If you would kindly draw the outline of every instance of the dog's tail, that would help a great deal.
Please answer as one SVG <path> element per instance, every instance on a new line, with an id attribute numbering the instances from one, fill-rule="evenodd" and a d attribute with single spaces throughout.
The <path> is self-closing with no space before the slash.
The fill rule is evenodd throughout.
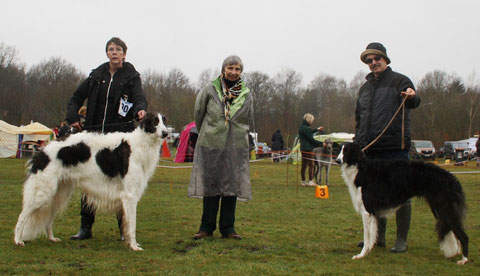
<path id="1" fill-rule="evenodd" d="M 72 194 L 74 189 L 74 184 L 68 181 L 58 181 L 58 187 L 44 187 L 47 185 L 39 185 L 39 183 L 54 183 L 56 180 L 45 182 L 34 180 L 35 176 L 31 175 L 27 180 L 24 186 L 23 208 L 18 221 L 15 231 L 16 239 L 25 241 L 32 240 L 43 234 L 47 234 L 48 229 L 51 229 L 55 216 L 61 211 L 65 209 Z"/>

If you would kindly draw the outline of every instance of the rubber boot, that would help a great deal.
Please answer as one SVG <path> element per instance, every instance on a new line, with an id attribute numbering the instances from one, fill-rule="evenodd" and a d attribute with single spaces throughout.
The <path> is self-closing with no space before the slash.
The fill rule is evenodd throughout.
<path id="1" fill-rule="evenodd" d="M 377 239 L 375 245 L 375 247 L 379 247 L 383 248 L 386 246 L 386 242 L 385 238 L 387 219 L 385 218 L 378 218 L 377 221 L 377 228 L 378 226 L 377 235 Z M 364 242 L 362 241 L 357 244 L 358 247 L 363 248 L 364 244 Z"/>
<path id="2" fill-rule="evenodd" d="M 79 240 L 90 239 L 92 236 L 92 226 L 95 220 L 95 209 L 90 207 L 87 203 L 88 202 L 86 194 L 82 194 L 81 203 L 81 225 L 80 229 L 76 235 L 70 237 L 71 240 Z"/>
<path id="3" fill-rule="evenodd" d="M 70 237 L 71 240 L 79 240 L 90 239 L 92 236 L 92 224 L 85 224 L 83 222 L 79 230 L 79 232 L 75 235 Z"/>
<path id="4" fill-rule="evenodd" d="M 391 252 L 396 253 L 402 253 L 407 251 L 407 238 L 410 225 L 411 215 L 411 202 L 409 199 L 401 208 L 397 210 L 396 214 L 397 234 L 397 238 L 394 247 L 390 249 Z"/>

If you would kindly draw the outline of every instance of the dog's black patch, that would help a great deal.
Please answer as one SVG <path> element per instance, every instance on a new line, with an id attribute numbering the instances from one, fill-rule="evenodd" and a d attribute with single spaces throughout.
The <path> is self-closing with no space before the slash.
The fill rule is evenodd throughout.
<path id="1" fill-rule="evenodd" d="M 122 177 L 124 177 L 128 171 L 129 163 L 129 157 L 131 153 L 130 145 L 125 141 L 123 139 L 119 146 L 114 149 L 113 151 L 107 148 L 103 149 L 96 154 L 96 161 L 98 165 L 101 169 L 103 173 L 112 178 L 119 174 Z"/>
<path id="2" fill-rule="evenodd" d="M 154 133 L 156 132 L 156 128 L 160 122 L 160 121 L 157 115 L 152 113 L 148 113 L 144 116 L 146 117 L 141 121 L 140 126 L 145 132 L 150 133 Z"/>
<path id="3" fill-rule="evenodd" d="M 30 172 L 34 174 L 35 174 L 39 171 L 37 170 L 44 170 L 49 163 L 50 161 L 50 159 L 47 154 L 42 151 L 35 154 L 30 161 L 31 165 Z"/>
<path id="4" fill-rule="evenodd" d="M 63 162 L 63 166 L 68 167 L 72 166 L 76 166 L 79 163 L 83 163 L 87 161 L 88 161 L 91 156 L 91 152 L 89 147 L 85 144 L 85 143 L 81 142 L 79 143 L 71 146 L 67 146 L 62 148 L 58 151 L 57 158 Z"/>

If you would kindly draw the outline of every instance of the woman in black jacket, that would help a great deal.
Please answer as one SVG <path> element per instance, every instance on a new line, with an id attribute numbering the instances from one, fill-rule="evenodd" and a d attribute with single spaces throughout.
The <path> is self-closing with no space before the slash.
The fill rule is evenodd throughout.
<path id="1" fill-rule="evenodd" d="M 120 131 L 123 132 L 129 132 L 134 130 L 134 124 L 133 120 L 136 116 L 140 121 L 146 113 L 147 103 L 142 89 L 140 75 L 135 69 L 133 65 L 125 61 L 127 46 L 121 39 L 114 37 L 107 42 L 106 47 L 106 54 L 109 60 L 93 70 L 89 76 L 77 89 L 72 96 L 67 108 L 67 116 L 66 120 L 71 127 L 104 133 Z M 69 237 L 73 240 L 92 238 L 92 228 L 95 218 L 95 208 L 91 208 L 87 204 L 87 198 L 83 193 L 81 204 L 81 227 L 79 231 L 76 235 Z M 84 125 L 80 121 L 80 115 L 77 113 L 87 99 L 87 110 Z M 117 214 L 118 223 L 121 231 L 121 214 Z"/>

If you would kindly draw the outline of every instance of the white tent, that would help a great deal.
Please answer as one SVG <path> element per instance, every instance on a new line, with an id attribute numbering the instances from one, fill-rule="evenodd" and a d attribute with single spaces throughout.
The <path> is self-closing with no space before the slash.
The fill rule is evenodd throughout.
<path id="1" fill-rule="evenodd" d="M 29 141 L 35 142 L 40 141 L 50 141 L 53 130 L 37 122 L 34 122 L 26 126 L 19 127 L 12 125 L 0 120 L 0 158 L 15 157 L 17 152 L 19 141 L 19 135 L 22 134 L 23 136 L 22 142 Z"/>
<path id="2" fill-rule="evenodd" d="M 1 120 L 0 121 L 0 158 L 15 157 L 16 155 L 18 144 L 18 131 L 19 127 L 12 125 L 9 124 Z"/>

